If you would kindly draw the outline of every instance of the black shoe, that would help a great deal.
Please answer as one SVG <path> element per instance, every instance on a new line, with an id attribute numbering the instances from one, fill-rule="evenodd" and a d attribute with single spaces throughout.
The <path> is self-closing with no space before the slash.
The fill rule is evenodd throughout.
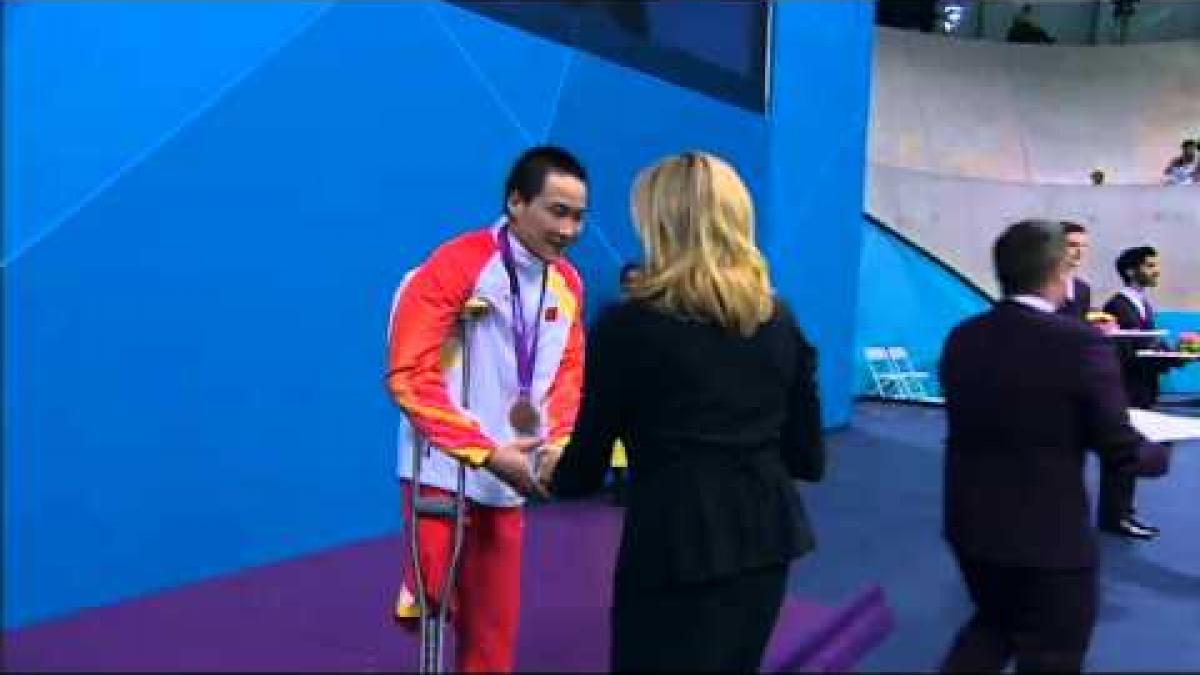
<path id="1" fill-rule="evenodd" d="M 1142 529 L 1150 532 L 1157 536 L 1160 532 L 1159 528 L 1144 523 L 1131 516 L 1126 520 L 1131 524 Z"/>
<path id="2" fill-rule="evenodd" d="M 1116 525 L 1101 525 L 1099 529 L 1105 532 L 1132 539 L 1149 540 L 1157 537 L 1157 532 L 1145 528 L 1139 525 L 1131 519 L 1127 518 L 1122 520 Z"/>

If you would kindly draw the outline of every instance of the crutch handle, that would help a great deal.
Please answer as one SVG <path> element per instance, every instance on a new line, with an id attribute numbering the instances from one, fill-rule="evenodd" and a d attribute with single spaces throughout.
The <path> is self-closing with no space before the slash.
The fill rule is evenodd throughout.
<path id="1" fill-rule="evenodd" d="M 475 320 L 481 318 L 490 312 L 491 308 L 489 303 L 484 299 L 478 296 L 473 296 L 466 301 L 460 313 L 460 318 L 464 320 Z"/>

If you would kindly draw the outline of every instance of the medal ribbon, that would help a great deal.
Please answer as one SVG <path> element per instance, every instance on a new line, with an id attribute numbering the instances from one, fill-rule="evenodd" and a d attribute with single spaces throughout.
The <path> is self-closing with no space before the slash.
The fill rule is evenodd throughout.
<path id="1" fill-rule="evenodd" d="M 548 266 L 543 268 L 540 292 L 537 311 L 531 323 L 526 324 L 515 260 L 509 239 L 509 227 L 507 223 L 500 231 L 499 242 L 500 254 L 510 282 L 510 297 L 513 317 L 512 328 L 518 375 L 519 397 L 527 401 L 532 401 L 532 386 L 535 361 L 539 340 L 539 324 L 543 309 L 547 286 Z"/>

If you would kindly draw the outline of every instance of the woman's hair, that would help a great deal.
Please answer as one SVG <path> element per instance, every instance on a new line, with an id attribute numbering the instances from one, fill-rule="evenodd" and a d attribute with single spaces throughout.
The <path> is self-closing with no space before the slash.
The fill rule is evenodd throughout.
<path id="1" fill-rule="evenodd" d="M 642 171 L 635 182 L 631 200 L 634 223 L 642 241 L 645 256 L 641 272 L 630 284 L 629 297 L 676 316 L 710 320 L 748 337 L 773 315 L 775 304 L 767 263 L 754 242 L 754 212 L 750 194 L 733 168 L 715 156 L 695 151 L 669 157 Z"/>

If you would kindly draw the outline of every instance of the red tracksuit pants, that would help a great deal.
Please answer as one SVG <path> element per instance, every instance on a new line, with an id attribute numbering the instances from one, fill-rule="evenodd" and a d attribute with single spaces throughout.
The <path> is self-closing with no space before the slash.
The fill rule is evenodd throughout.
<path id="1" fill-rule="evenodd" d="M 456 586 L 451 601 L 451 621 L 455 630 L 456 655 L 455 670 L 462 672 L 513 672 L 520 607 L 521 556 L 523 532 L 523 516 L 521 507 L 491 507 L 468 501 L 463 546 Z M 431 608 L 437 607 L 453 549 L 454 524 L 452 519 L 421 517 L 418 529 L 422 576 Z M 415 591 L 416 585 L 409 554 L 406 548 L 404 584 Z M 453 498 L 453 493 L 431 486 L 421 486 L 421 495 Z M 402 504 L 407 506 L 412 482 L 405 479 L 402 483 Z M 406 547 L 409 541 L 407 529 L 403 534 Z M 405 528 L 410 527 L 405 510 Z"/>

